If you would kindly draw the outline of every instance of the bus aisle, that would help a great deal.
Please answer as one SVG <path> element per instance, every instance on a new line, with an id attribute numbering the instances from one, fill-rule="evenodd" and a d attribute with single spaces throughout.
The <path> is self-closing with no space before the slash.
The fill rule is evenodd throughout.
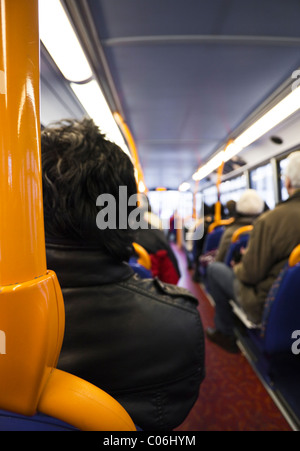
<path id="1" fill-rule="evenodd" d="M 291 428 L 271 398 L 244 356 L 240 354 L 230 354 L 206 340 L 206 377 L 201 386 L 199 397 L 194 407 L 186 419 L 176 430 L 181 431 L 291 431 Z M 205 329 L 213 325 L 214 311 L 201 285 L 193 282 L 191 278 L 192 271 L 188 271 L 184 252 L 173 244 L 173 249 L 177 256 L 182 276 L 178 285 L 188 289 L 199 299 L 199 309 Z"/>

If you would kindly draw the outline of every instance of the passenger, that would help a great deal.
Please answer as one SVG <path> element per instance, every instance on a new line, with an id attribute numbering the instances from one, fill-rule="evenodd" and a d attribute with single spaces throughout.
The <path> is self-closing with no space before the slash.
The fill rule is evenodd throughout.
<path id="1" fill-rule="evenodd" d="M 193 241 L 193 255 L 195 266 L 194 273 L 192 277 L 193 281 L 197 283 L 201 281 L 201 275 L 199 265 L 199 259 L 203 251 L 204 242 L 208 232 L 209 226 L 213 221 L 214 215 L 214 206 L 210 206 L 204 203 L 203 208 L 203 215 L 204 215 L 203 219 L 204 223 L 203 226 L 203 236 L 199 239 Z"/>
<path id="2" fill-rule="evenodd" d="M 142 246 L 150 255 L 152 266 L 151 270 L 154 277 L 158 277 L 163 282 L 174 284 L 177 284 L 181 276 L 178 264 L 177 259 L 171 247 L 163 230 L 159 228 L 159 224 L 157 220 L 152 220 L 155 215 L 151 212 L 151 208 L 148 197 L 143 194 L 140 198 L 140 208 L 142 217 L 140 223 L 140 228 L 135 232 L 134 241 Z"/>
<path id="3" fill-rule="evenodd" d="M 158 229 L 147 228 L 149 229 L 138 229 L 134 237 L 134 241 L 139 244 L 149 253 L 151 260 L 151 270 L 154 277 L 158 277 L 163 282 L 164 282 L 176 285 L 180 279 L 181 275 L 176 256 L 171 248 L 163 231 Z"/>
<path id="4" fill-rule="evenodd" d="M 169 241 L 174 242 L 176 241 L 176 237 L 175 220 L 175 212 L 174 212 L 169 219 L 169 229 L 167 235 L 168 242 Z"/>
<path id="5" fill-rule="evenodd" d="M 235 213 L 234 217 L 235 219 L 233 223 L 226 227 L 226 229 L 222 236 L 216 257 L 216 261 L 220 262 L 224 262 L 229 248 L 230 246 L 232 237 L 235 231 L 244 226 L 251 225 L 263 211 L 265 205 L 263 200 L 254 189 L 249 189 L 243 193 L 238 201 L 235 206 Z"/>
<path id="6" fill-rule="evenodd" d="M 225 210 L 227 218 L 230 218 L 235 217 L 236 213 L 236 201 L 234 200 L 230 200 L 226 203 L 225 208 Z"/>
<path id="7" fill-rule="evenodd" d="M 184 420 L 197 399 L 200 385 L 204 377 L 204 336 L 201 320 L 197 308 L 197 301 L 187 290 L 152 279 L 140 279 L 127 263 L 133 251 L 132 246 L 133 232 L 128 228 L 108 227 L 101 229 L 96 226 L 96 217 L 104 213 L 108 206 L 96 207 L 105 204 L 98 196 L 105 193 L 108 202 L 111 197 L 115 199 L 116 215 L 119 221 L 119 209 L 127 211 L 119 198 L 119 187 L 126 187 L 127 194 L 125 202 L 137 191 L 133 166 L 128 156 L 116 145 L 106 140 L 91 120 L 85 119 L 81 121 L 65 121 L 42 131 L 42 157 L 46 246 L 48 267 L 56 272 L 61 285 L 65 303 L 66 324 L 63 346 L 58 364 L 58 368 L 82 378 L 106 391 L 121 403 L 142 430 L 172 430 Z M 127 219 L 133 208 L 128 205 Z"/>
<path id="8" fill-rule="evenodd" d="M 210 292 L 215 302 L 215 328 L 209 328 L 206 332 L 208 339 L 230 352 L 238 352 L 234 332 L 234 315 L 229 302 L 232 298 L 241 305 L 249 319 L 257 324 L 261 323 L 264 306 L 269 290 L 287 261 L 291 252 L 300 242 L 300 150 L 290 155 L 285 174 L 285 185 L 290 196 L 288 200 L 277 205 L 274 210 L 270 210 L 262 214 L 256 221 L 250 238 L 248 247 L 242 258 L 242 261 L 232 268 L 223 263 L 217 262 L 208 267 L 208 282 Z"/>

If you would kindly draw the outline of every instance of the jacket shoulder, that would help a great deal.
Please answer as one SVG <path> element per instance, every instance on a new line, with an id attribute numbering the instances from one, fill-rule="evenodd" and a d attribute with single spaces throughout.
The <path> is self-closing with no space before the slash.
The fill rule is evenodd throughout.
<path id="1" fill-rule="evenodd" d="M 130 289 L 147 297 L 155 298 L 157 300 L 163 300 L 167 302 L 169 299 L 172 303 L 194 306 L 198 306 L 198 301 L 187 289 L 163 282 L 157 278 L 151 279 L 142 279 L 136 274 L 126 281 L 120 283 Z"/>
<path id="2" fill-rule="evenodd" d="M 197 299 L 186 289 L 181 287 L 179 287 L 176 285 L 165 283 L 161 281 L 157 278 L 156 277 L 153 281 L 153 282 L 157 290 L 172 297 L 181 297 L 186 298 L 193 302 L 198 303 Z"/>

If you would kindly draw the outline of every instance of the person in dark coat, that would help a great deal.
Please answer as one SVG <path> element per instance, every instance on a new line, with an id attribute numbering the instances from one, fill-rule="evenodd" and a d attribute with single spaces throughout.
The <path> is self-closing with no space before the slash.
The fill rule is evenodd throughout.
<path id="1" fill-rule="evenodd" d="M 140 197 L 140 208 L 142 217 L 140 222 L 141 226 L 135 233 L 134 241 L 143 247 L 148 253 L 150 257 L 152 265 L 152 274 L 164 282 L 177 285 L 181 275 L 177 259 L 175 254 L 172 249 L 164 232 L 159 226 L 159 222 L 156 216 L 154 221 L 148 197 L 145 195 L 140 196 Z"/>
<path id="2" fill-rule="evenodd" d="M 117 145 L 107 140 L 90 118 L 81 121 L 66 121 L 44 129 L 42 133 L 42 158 L 46 247 L 48 268 L 55 271 L 61 286 L 65 304 L 65 336 L 58 364 L 58 368 L 82 378 L 101 388 L 115 398 L 128 412 L 137 426 L 144 430 L 173 430 L 185 419 L 198 397 L 200 386 L 205 374 L 204 360 L 205 356 L 203 327 L 198 310 L 198 301 L 185 289 L 164 283 L 157 279 L 140 279 L 127 263 L 133 252 L 133 232 L 125 221 L 134 210 L 129 198 L 137 194 L 132 161 Z"/>

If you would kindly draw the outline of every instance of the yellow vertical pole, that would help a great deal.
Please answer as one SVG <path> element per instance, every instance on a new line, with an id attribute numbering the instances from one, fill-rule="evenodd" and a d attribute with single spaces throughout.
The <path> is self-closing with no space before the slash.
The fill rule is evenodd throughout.
<path id="1" fill-rule="evenodd" d="M 6 354 L 0 358 L 0 387 L 6 387 L 1 393 L 0 408 L 23 414 L 31 415 L 35 412 L 42 389 L 58 359 L 64 332 L 64 307 L 62 295 L 55 273 L 47 271 L 44 232 L 40 144 L 39 93 L 39 51 L 38 0 L 0 0 L 0 153 L 0 328 L 6 336 Z"/>
<path id="2" fill-rule="evenodd" d="M 40 150 L 39 87 L 39 44 L 38 21 L 38 0 L 0 0 L 0 19 L 1 23 L 0 54 L 0 144 L 1 148 L 0 173 L 0 286 L 23 282 L 33 279 L 46 273 L 46 265 L 42 197 Z"/>
<path id="3" fill-rule="evenodd" d="M 220 221 L 221 221 L 222 217 L 221 216 L 221 211 L 220 192 L 220 188 L 221 180 L 223 172 L 224 166 L 224 162 L 223 162 L 218 169 L 217 174 L 217 185 L 216 183 L 217 188 L 217 192 L 218 198 L 217 202 L 215 206 L 215 215 L 214 220 L 215 222 Z"/>
<path id="4" fill-rule="evenodd" d="M 143 192 L 147 192 L 147 189 L 145 184 L 144 175 L 141 166 L 138 153 L 135 142 L 128 126 L 123 119 L 121 115 L 117 112 L 115 112 L 114 117 L 117 123 L 122 131 L 125 138 L 129 147 L 130 151 L 133 161 L 134 166 L 137 172 L 137 187 L 139 192 L 139 182 L 143 182 L 143 186 L 145 187 L 145 191 Z"/>
<path id="5" fill-rule="evenodd" d="M 196 207 L 197 207 L 196 202 L 196 195 L 198 191 L 199 181 L 196 181 L 193 193 L 193 211 L 192 215 L 193 219 L 197 220 L 198 216 L 198 213 Z"/>
<path id="6" fill-rule="evenodd" d="M 7 341 L 4 351 L 0 356 L 0 409 L 31 416 L 38 410 L 86 430 L 135 430 L 134 424 L 125 410 L 110 396 L 85 381 L 55 369 L 61 348 L 64 331 L 64 305 L 61 290 L 55 273 L 47 270 L 46 263 L 43 214 L 40 145 L 39 98 L 39 55 L 38 0 L 0 0 L 0 144 L 1 148 L 0 165 L 0 324 L 1 334 Z"/>

